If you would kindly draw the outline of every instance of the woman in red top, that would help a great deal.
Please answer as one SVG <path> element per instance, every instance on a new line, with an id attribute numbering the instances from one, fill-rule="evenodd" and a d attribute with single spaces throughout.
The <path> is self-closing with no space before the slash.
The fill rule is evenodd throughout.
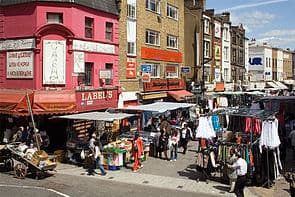
<path id="1" fill-rule="evenodd" d="M 137 172 L 139 168 L 142 168 L 143 166 L 140 160 L 138 159 L 141 157 L 143 150 L 143 143 L 141 137 L 139 137 L 139 133 L 137 132 L 136 131 L 132 145 L 132 150 L 134 159 L 133 172 Z"/>

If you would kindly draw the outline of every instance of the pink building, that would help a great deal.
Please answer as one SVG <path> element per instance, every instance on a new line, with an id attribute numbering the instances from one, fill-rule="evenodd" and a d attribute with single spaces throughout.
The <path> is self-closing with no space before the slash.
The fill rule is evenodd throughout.
<path id="1" fill-rule="evenodd" d="M 60 1 L 48 1 L 9 0 L 0 2 L 0 113 L 20 115 L 29 114 L 25 104 L 27 91 L 31 99 L 33 114 L 73 113 L 83 111 L 100 110 L 117 106 L 118 94 L 118 49 L 119 37 L 118 12 L 115 0 L 104 1 L 96 0 L 82 1 L 76 0 L 73 4 L 70 0 Z M 18 90 L 23 90 L 23 94 Z"/>

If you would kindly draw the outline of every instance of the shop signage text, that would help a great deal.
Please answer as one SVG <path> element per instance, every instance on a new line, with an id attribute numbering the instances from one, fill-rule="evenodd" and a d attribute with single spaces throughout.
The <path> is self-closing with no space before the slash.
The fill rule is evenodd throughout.
<path id="1" fill-rule="evenodd" d="M 190 73 L 190 67 L 181 67 L 181 73 Z"/>
<path id="2" fill-rule="evenodd" d="M 31 51 L 21 51 L 19 52 L 7 52 L 7 78 L 33 78 L 33 57 L 34 53 Z"/>
<path id="3" fill-rule="evenodd" d="M 93 42 L 88 41 L 74 40 L 73 41 L 73 50 L 78 50 L 91 52 L 106 53 L 115 54 L 115 46 L 110 44 L 106 44 Z"/>
<path id="4" fill-rule="evenodd" d="M 162 91 L 175 90 L 184 89 L 185 87 L 185 85 L 184 80 L 180 79 L 150 79 L 152 80 L 148 83 L 144 83 L 144 91 Z"/>
<path id="5" fill-rule="evenodd" d="M 127 58 L 126 73 L 126 78 L 136 78 L 136 59 L 134 58 Z"/>
<path id="6" fill-rule="evenodd" d="M 182 61 L 182 53 L 180 52 L 175 52 L 164 50 L 155 49 L 151 48 L 142 47 L 141 51 L 141 55 L 143 59 L 158 60 L 163 61 L 176 62 L 181 63 Z"/>
<path id="7" fill-rule="evenodd" d="M 35 48 L 35 39 L 33 38 L 29 38 L 27 39 L 10 40 L 4 40 L 0 41 L 0 50 L 16 50 L 27 49 L 31 49 Z"/>

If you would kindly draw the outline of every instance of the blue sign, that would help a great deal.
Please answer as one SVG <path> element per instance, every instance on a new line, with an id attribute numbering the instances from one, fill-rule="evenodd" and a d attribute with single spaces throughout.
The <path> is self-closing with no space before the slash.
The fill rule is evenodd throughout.
<path id="1" fill-rule="evenodd" d="M 151 72 L 151 65 L 145 64 L 147 65 L 144 64 L 142 65 L 141 66 L 141 72 L 146 72 L 144 73 L 148 72 Z"/>
<path id="2" fill-rule="evenodd" d="M 262 58 L 258 57 L 253 57 L 255 58 L 249 58 L 249 64 L 252 65 L 262 65 Z"/>
<path id="3" fill-rule="evenodd" d="M 181 73 L 190 73 L 190 67 L 181 67 Z"/>

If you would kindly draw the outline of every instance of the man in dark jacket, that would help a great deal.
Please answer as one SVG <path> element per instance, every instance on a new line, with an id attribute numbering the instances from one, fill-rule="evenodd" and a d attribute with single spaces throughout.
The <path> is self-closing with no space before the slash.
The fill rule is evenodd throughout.
<path id="1" fill-rule="evenodd" d="M 187 148 L 188 143 L 190 138 L 191 138 L 191 129 L 189 128 L 187 123 L 185 123 L 187 122 L 183 123 L 183 127 L 181 131 L 180 137 L 180 141 L 181 145 L 183 148 L 183 154 L 186 154 Z"/>

